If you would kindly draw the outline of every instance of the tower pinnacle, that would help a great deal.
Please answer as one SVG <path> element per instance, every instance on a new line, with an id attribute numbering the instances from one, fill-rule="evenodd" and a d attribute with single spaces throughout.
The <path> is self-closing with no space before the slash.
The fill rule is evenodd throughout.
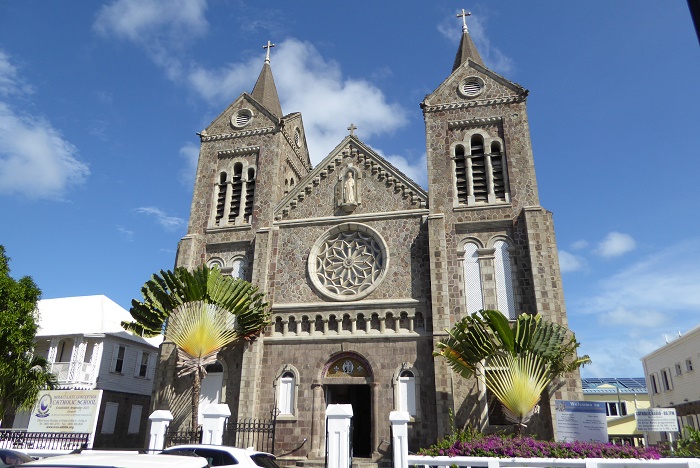
<path id="1" fill-rule="evenodd" d="M 279 118 L 283 116 L 280 103 L 270 65 L 270 49 L 275 46 L 269 40 L 263 48 L 266 49 L 266 56 L 264 64 L 254 88 L 252 92 L 252 97 L 262 104 L 266 109 Z"/>
<path id="2" fill-rule="evenodd" d="M 483 61 L 478 52 L 474 43 L 469 34 L 466 19 L 466 18 L 472 14 L 463 9 L 462 9 L 460 13 L 455 16 L 462 19 L 463 24 L 462 29 L 462 36 L 458 50 L 455 59 L 453 67 L 453 71 L 460 67 L 464 63 L 468 60 L 471 60 L 480 65 L 484 66 Z"/>

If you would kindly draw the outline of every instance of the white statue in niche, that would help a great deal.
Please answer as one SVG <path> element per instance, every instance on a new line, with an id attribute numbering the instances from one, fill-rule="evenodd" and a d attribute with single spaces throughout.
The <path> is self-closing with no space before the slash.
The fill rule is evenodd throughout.
<path id="1" fill-rule="evenodd" d="M 347 171 L 346 178 L 344 183 L 343 192 L 343 202 L 347 204 L 356 204 L 356 184 L 353 171 Z"/>

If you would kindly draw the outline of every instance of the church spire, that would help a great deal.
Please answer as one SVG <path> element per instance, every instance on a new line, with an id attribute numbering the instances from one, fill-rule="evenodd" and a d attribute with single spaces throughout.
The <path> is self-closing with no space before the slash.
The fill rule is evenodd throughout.
<path id="1" fill-rule="evenodd" d="M 469 34 L 466 19 L 467 16 L 471 16 L 471 13 L 462 9 L 462 12 L 456 16 L 461 17 L 463 22 L 462 32 L 462 36 L 455 59 L 452 72 L 458 68 L 469 59 L 470 59 L 474 62 L 484 66 L 484 64 Z"/>
<path id="2" fill-rule="evenodd" d="M 279 118 L 283 116 L 281 107 L 270 65 L 270 49 L 275 46 L 269 41 L 263 48 L 266 49 L 266 55 L 265 62 L 252 92 L 252 97 L 262 104 L 266 109 Z"/>

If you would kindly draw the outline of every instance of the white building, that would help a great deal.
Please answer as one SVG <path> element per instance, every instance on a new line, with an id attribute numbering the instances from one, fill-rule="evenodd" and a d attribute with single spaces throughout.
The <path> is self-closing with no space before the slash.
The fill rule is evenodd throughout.
<path id="1" fill-rule="evenodd" d="M 103 390 L 95 438 L 95 447 L 142 447 L 145 442 L 153 379 L 158 352 L 157 342 L 149 341 L 124 331 L 119 323 L 134 320 L 127 311 L 104 295 L 41 300 L 38 305 L 40 317 L 35 352 L 47 358 L 58 380 L 61 389 Z M 27 428 L 29 413 L 16 415 L 13 428 Z"/>
<path id="2" fill-rule="evenodd" d="M 698 430 L 700 421 L 700 364 L 700 324 L 685 334 L 678 336 L 660 348 L 642 358 L 643 366 L 650 398 L 651 408 L 675 408 L 678 418 L 679 427 L 682 429 L 688 426 Z M 649 439 L 650 443 L 654 443 L 659 440 L 667 440 L 668 434 L 651 433 Z"/>

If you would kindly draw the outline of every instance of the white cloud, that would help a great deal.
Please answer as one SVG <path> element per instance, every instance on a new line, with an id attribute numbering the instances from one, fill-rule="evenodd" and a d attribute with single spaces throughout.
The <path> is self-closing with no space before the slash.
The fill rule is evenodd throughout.
<path id="1" fill-rule="evenodd" d="M 584 266 L 584 260 L 577 256 L 563 250 L 559 250 L 558 252 L 560 269 L 562 273 L 576 271 L 581 270 Z"/>
<path id="2" fill-rule="evenodd" d="M 319 163 L 347 134 L 347 128 L 352 122 L 358 127 L 357 135 L 366 141 L 375 135 L 391 132 L 408 123 L 408 112 L 397 104 L 389 103 L 381 90 L 365 80 L 345 78 L 338 64 L 323 58 L 311 44 L 293 39 L 277 44 L 272 60 L 273 73 L 283 112 L 302 112 L 307 140 L 313 164 Z M 231 64 L 215 71 L 200 67 L 193 68 L 188 75 L 188 84 L 204 98 L 213 103 L 222 104 L 230 102 L 243 90 L 250 92 L 262 67 L 262 61 L 260 57 L 241 63 Z"/>
<path id="3" fill-rule="evenodd" d="M 172 231 L 184 225 L 185 223 L 184 219 L 177 217 L 169 216 L 162 210 L 156 207 L 141 207 L 134 209 L 135 212 L 154 217 L 157 223 L 167 230 Z"/>
<path id="4" fill-rule="evenodd" d="M 189 45 L 191 41 L 205 34 L 208 28 L 208 23 L 205 17 L 207 6 L 207 0 L 116 0 L 100 9 L 92 28 L 103 37 L 124 39 L 132 42 L 141 47 L 155 63 L 164 69 L 168 78 L 176 81 L 182 73 L 183 66 L 179 57 L 175 52 Z"/>
<path id="5" fill-rule="evenodd" d="M 598 376 L 618 376 L 641 375 L 641 369 L 638 363 L 641 357 L 664 344 L 664 335 L 675 336 L 679 330 L 686 331 L 700 322 L 700 297 L 697 293 L 697 288 L 700 283 L 700 239 L 690 239 L 657 252 L 641 259 L 631 266 L 617 273 L 601 279 L 590 290 L 586 298 L 568 303 L 569 319 L 572 327 L 582 345 L 582 351 L 591 355 L 594 363 L 589 370 L 584 372 Z"/>
<path id="6" fill-rule="evenodd" d="M 69 187 L 83 183 L 90 172 L 86 164 L 78 160 L 76 147 L 62 137 L 60 132 L 46 118 L 18 112 L 9 102 L 0 100 L 0 194 L 20 194 L 32 199 L 51 198 L 61 198 Z M 23 97 L 33 90 L 19 75 L 8 54 L 0 49 L 0 97 L 8 98 L 12 95 Z"/>
<path id="7" fill-rule="evenodd" d="M 127 229 L 120 225 L 116 225 L 115 228 L 116 226 L 117 231 L 121 233 L 125 237 L 127 241 L 133 241 L 134 235 L 134 231 Z"/>
<path id="8" fill-rule="evenodd" d="M 380 151 L 377 150 L 378 153 L 403 173 L 424 188 L 427 187 L 427 164 L 426 155 L 424 154 L 416 162 L 411 162 L 402 156 L 394 155 L 385 155 Z"/>
<path id="9" fill-rule="evenodd" d="M 45 118 L 27 115 L 18 115 L 6 103 L 0 102 L 0 193 L 9 194 L 19 194 L 32 198 L 60 198 L 69 187 L 83 183 L 90 172 L 88 166 L 77 159 L 78 149 L 65 139 Z"/>
<path id="10" fill-rule="evenodd" d="M 175 39 L 179 37 L 185 40 L 205 33 L 208 25 L 205 15 L 207 4 L 206 0 L 116 0 L 110 4 L 102 6 L 93 25 L 95 30 L 100 34 L 107 37 L 114 36 L 137 43 L 145 44 L 149 41 L 160 39 Z"/>
<path id="11" fill-rule="evenodd" d="M 588 241 L 582 239 L 576 241 L 571 244 L 571 248 L 574 250 L 580 250 L 585 249 L 589 245 Z"/>
<path id="12" fill-rule="evenodd" d="M 183 185 L 189 188 L 193 186 L 195 179 L 196 172 L 199 154 L 199 146 L 192 143 L 187 143 L 180 148 L 179 153 L 185 164 L 180 173 L 180 180 Z"/>
<path id="13" fill-rule="evenodd" d="M 630 235 L 613 231 L 608 234 L 598 245 L 596 252 L 599 255 L 605 258 L 610 258 L 620 256 L 635 249 L 636 247 L 636 242 Z"/>

